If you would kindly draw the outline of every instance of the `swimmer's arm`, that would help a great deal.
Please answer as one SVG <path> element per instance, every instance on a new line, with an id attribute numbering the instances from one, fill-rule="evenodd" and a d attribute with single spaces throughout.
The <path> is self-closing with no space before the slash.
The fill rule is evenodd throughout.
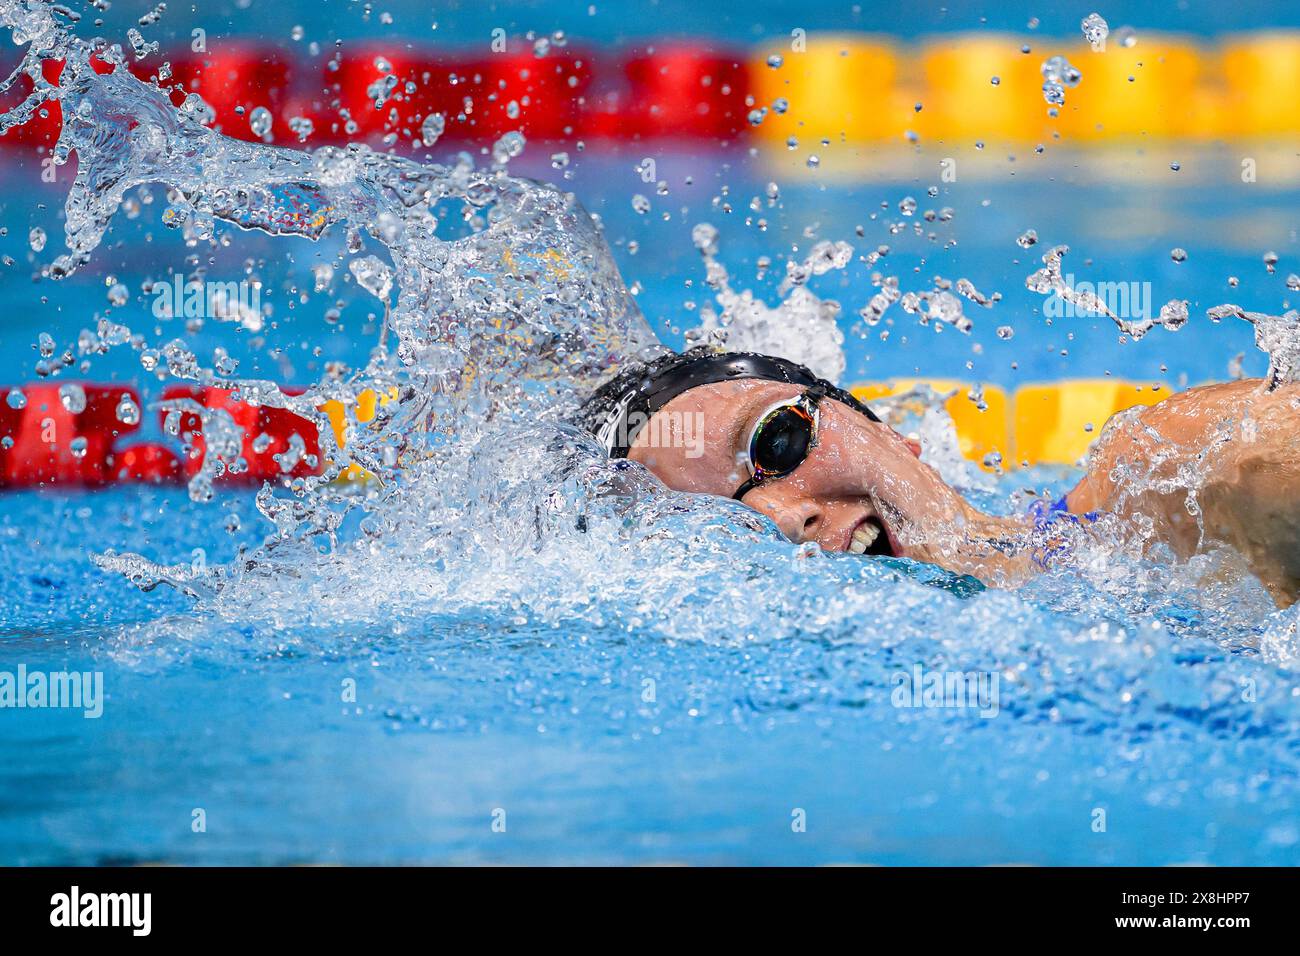
<path id="1" fill-rule="evenodd" d="M 1238 551 L 1280 604 L 1292 604 L 1300 590 L 1300 387 L 1288 385 L 1268 393 L 1262 380 L 1255 379 L 1189 389 L 1148 408 L 1132 410 L 1113 419 L 1089 460 L 1087 473 L 1066 500 L 1071 512 L 1105 511 L 1149 520 L 1155 542 L 1166 544 L 1183 558 L 1225 542 Z M 1189 486 L 1196 490 L 1189 510 Z"/>

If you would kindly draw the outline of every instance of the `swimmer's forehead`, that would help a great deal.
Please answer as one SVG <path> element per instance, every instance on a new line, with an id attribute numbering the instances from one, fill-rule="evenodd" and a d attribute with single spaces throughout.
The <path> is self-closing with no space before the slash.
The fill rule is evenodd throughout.
<path id="1" fill-rule="evenodd" d="M 743 379 L 697 386 L 677 396 L 660 410 L 658 414 L 669 413 L 670 418 L 676 413 L 703 413 L 705 433 L 714 439 L 727 438 L 723 444 L 728 455 L 733 453 L 747 437 L 746 430 L 750 422 L 770 404 L 794 398 L 804 391 L 802 386 L 760 379 Z"/>
<path id="2" fill-rule="evenodd" d="M 734 416 L 757 411 L 759 405 L 797 396 L 805 390 L 802 386 L 762 379 L 742 379 L 696 386 L 671 399 L 661 410 L 694 410 L 713 411 L 721 415 Z"/>

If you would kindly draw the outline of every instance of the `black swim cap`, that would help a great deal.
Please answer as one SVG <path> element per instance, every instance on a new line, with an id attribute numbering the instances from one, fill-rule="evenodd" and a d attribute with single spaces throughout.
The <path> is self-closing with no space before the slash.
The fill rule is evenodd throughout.
<path id="1" fill-rule="evenodd" d="M 584 402 L 577 415 L 577 424 L 594 435 L 613 458 L 625 458 L 638 433 L 654 414 L 679 395 L 694 387 L 726 381 L 752 379 L 780 382 L 805 387 L 822 387 L 827 397 L 842 403 L 876 422 L 881 421 L 869 408 L 849 393 L 818 377 L 806 367 L 784 359 L 753 352 L 726 352 L 705 344 L 680 353 L 668 353 L 645 363 L 635 362 L 622 369 Z"/>

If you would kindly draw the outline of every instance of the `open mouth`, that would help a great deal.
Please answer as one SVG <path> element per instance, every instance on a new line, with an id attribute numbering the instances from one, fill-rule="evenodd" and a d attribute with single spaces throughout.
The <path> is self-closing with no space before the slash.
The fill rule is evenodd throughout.
<path id="1" fill-rule="evenodd" d="M 847 551 L 853 554 L 895 556 L 891 543 L 890 537 L 880 519 L 874 516 L 866 518 L 855 527 L 851 535 Z"/>

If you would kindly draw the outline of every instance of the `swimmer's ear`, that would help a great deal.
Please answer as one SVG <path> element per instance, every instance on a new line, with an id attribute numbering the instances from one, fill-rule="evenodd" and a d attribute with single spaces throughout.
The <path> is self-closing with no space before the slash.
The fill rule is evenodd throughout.
<path id="1" fill-rule="evenodd" d="M 922 447 L 918 438 L 905 436 L 903 440 L 905 444 L 914 455 L 915 457 L 920 458 L 922 451 Z"/>

